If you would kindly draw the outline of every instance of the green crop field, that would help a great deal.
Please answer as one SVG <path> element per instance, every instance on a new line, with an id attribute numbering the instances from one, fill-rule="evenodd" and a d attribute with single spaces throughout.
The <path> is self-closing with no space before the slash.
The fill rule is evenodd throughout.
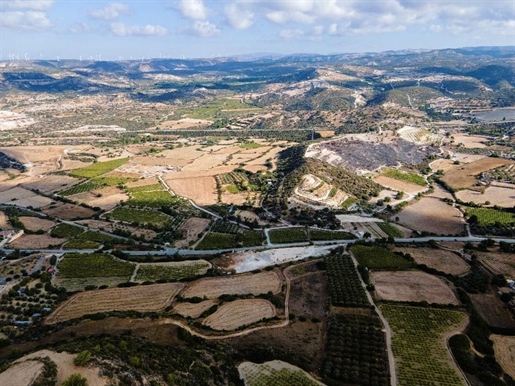
<path id="1" fill-rule="evenodd" d="M 130 193 L 131 197 L 126 203 L 131 206 L 144 207 L 148 207 L 159 208 L 163 206 L 169 206 L 176 203 L 182 199 L 172 196 L 168 191 L 138 191 Z"/>
<path id="2" fill-rule="evenodd" d="M 198 250 L 230 249 L 235 247 L 236 239 L 236 234 L 226 234 L 222 233 L 208 232 L 201 241 L 196 248 Z"/>
<path id="3" fill-rule="evenodd" d="M 89 241 L 101 243 L 115 241 L 122 241 L 122 240 L 102 233 L 91 231 L 87 231 L 74 238 L 77 240 Z"/>
<path id="4" fill-rule="evenodd" d="M 498 223 L 502 224 L 506 224 L 515 223 L 515 215 L 511 213 L 487 208 L 466 208 L 466 217 L 476 216 L 479 225 L 486 225 Z"/>
<path id="5" fill-rule="evenodd" d="M 303 370 L 292 367 L 285 367 L 279 369 L 275 366 L 268 365 L 267 363 L 257 364 L 252 363 L 252 366 L 244 366 L 239 368 L 240 373 L 243 374 L 245 381 L 245 385 L 250 386 L 318 386 L 322 384 L 312 378 L 306 373 Z"/>
<path id="6" fill-rule="evenodd" d="M 148 192 L 155 191 L 163 191 L 163 186 L 159 183 L 155 183 L 157 184 L 152 184 L 128 188 L 126 189 L 128 193 Z"/>
<path id="7" fill-rule="evenodd" d="M 378 227 L 383 231 L 390 237 L 398 238 L 400 237 L 404 237 L 404 236 L 403 232 L 393 225 L 387 222 L 377 222 Z"/>
<path id="8" fill-rule="evenodd" d="M 383 248 L 374 246 L 353 245 L 350 250 L 360 265 L 369 269 L 386 270 L 399 270 L 411 268 L 413 264 L 407 260 Z"/>
<path id="9" fill-rule="evenodd" d="M 135 280 L 138 281 L 172 280 L 178 280 L 186 278 L 189 278 L 205 274 L 211 266 L 207 261 L 201 260 L 197 261 L 187 261 L 170 263 L 166 265 L 156 264 L 140 264 L 136 276 Z"/>
<path id="10" fill-rule="evenodd" d="M 271 243 L 286 243 L 303 242 L 308 241 L 308 237 L 304 228 L 286 228 L 282 229 L 273 229 L 269 230 L 269 235 Z"/>
<path id="11" fill-rule="evenodd" d="M 423 186 L 427 186 L 426 180 L 420 175 L 415 173 L 405 172 L 392 168 L 382 168 L 382 174 L 388 177 L 399 180 L 418 185 Z"/>
<path id="12" fill-rule="evenodd" d="M 335 240 L 351 240 L 356 238 L 355 236 L 347 232 L 339 231 L 320 230 L 314 229 L 309 230 L 310 240 L 314 241 Z"/>
<path id="13" fill-rule="evenodd" d="M 145 225 L 149 225 L 154 226 L 159 228 L 163 228 L 167 226 L 172 220 L 172 218 L 160 212 L 148 210 L 141 210 L 123 207 L 116 207 L 113 211 L 106 214 L 105 217 L 111 219 L 125 222 L 133 224 Z"/>
<path id="14" fill-rule="evenodd" d="M 52 237 L 63 238 L 70 238 L 75 237 L 83 233 L 84 229 L 79 227 L 67 224 L 58 224 L 52 229 L 50 233 Z"/>
<path id="15" fill-rule="evenodd" d="M 78 254 L 66 254 L 63 260 L 58 265 L 58 277 L 65 278 L 108 277 L 126 277 L 128 281 L 134 270 L 135 265 L 131 263 L 120 261 L 107 254 L 98 254 L 93 254 L 86 255 Z"/>
<path id="16" fill-rule="evenodd" d="M 98 249 L 100 246 L 100 244 L 96 242 L 92 241 L 75 239 L 73 239 L 64 244 L 62 248 L 65 249 Z"/>
<path id="17" fill-rule="evenodd" d="M 254 149 L 259 148 L 263 145 L 253 142 L 247 142 L 239 144 L 240 147 L 244 149 Z"/>
<path id="18" fill-rule="evenodd" d="M 99 176 L 117 168 L 121 166 L 127 162 L 129 158 L 124 158 L 102 162 L 98 162 L 91 165 L 87 167 L 73 170 L 69 173 L 71 176 L 81 178 L 91 178 Z"/>
<path id="19" fill-rule="evenodd" d="M 325 257 L 324 261 L 326 266 L 328 278 L 328 287 L 332 305 L 337 306 L 366 307 L 370 306 L 369 302 L 355 267 L 350 256 L 346 254 L 339 256 L 332 255 Z"/>
<path id="20" fill-rule="evenodd" d="M 421 386 L 439 385 L 444 386 L 456 386 L 465 384 L 457 372 L 451 365 L 452 360 L 445 345 L 444 337 L 445 333 L 458 327 L 466 317 L 465 313 L 449 310 L 401 306 L 381 305 L 381 310 L 393 331 L 393 352 L 396 359 L 398 386 L 410 386 L 414 385 Z"/>

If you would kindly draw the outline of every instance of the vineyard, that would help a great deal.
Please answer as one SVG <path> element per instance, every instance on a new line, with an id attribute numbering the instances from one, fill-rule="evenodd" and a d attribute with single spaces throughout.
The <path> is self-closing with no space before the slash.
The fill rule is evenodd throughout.
<path id="1" fill-rule="evenodd" d="M 350 233 L 341 231 L 333 231 L 314 229 L 309 229 L 309 239 L 312 241 L 338 240 L 350 240 L 355 239 L 355 236 Z"/>
<path id="2" fill-rule="evenodd" d="M 98 249 L 100 246 L 100 244 L 96 242 L 92 241 L 82 240 L 76 239 L 72 239 L 63 245 L 62 249 Z"/>
<path id="3" fill-rule="evenodd" d="M 52 229 L 50 233 L 51 237 L 62 238 L 70 238 L 75 237 L 83 233 L 84 231 L 85 230 L 79 227 L 67 224 L 59 224 L 53 228 Z"/>
<path id="4" fill-rule="evenodd" d="M 211 266 L 211 264 L 203 260 L 196 261 L 190 261 L 178 262 L 163 264 L 140 264 L 135 279 L 137 281 L 145 281 L 168 280 L 172 281 L 204 275 Z"/>
<path id="5" fill-rule="evenodd" d="M 214 232 L 213 230 L 206 234 L 197 246 L 196 249 L 201 250 L 227 249 L 262 245 L 266 239 L 261 231 L 253 231 L 240 228 L 236 233 L 230 233 Z M 232 225 L 237 226 L 233 224 Z"/>
<path id="6" fill-rule="evenodd" d="M 285 362 L 274 360 L 276 361 L 267 362 L 260 364 L 249 362 L 244 362 L 238 366 L 238 371 L 246 386 L 304 386 L 320 386 L 322 384 L 314 379 L 307 373 L 300 369 Z"/>
<path id="7" fill-rule="evenodd" d="M 382 174 L 388 177 L 402 181 L 422 186 L 426 186 L 427 184 L 426 180 L 420 175 L 415 173 L 405 172 L 392 168 L 382 168 Z"/>
<path id="8" fill-rule="evenodd" d="M 508 224 L 515 223 L 515 216 L 514 214 L 493 209 L 483 208 L 466 208 L 466 216 L 469 217 L 476 216 L 478 225 L 502 224 Z"/>
<path id="9" fill-rule="evenodd" d="M 83 255 L 81 254 L 66 254 L 64 258 L 58 265 L 58 277 L 65 278 L 77 278 L 100 277 L 125 277 L 129 279 L 134 270 L 134 264 L 121 261 L 115 259 L 111 256 L 107 254 L 96 254 Z"/>
<path id="10" fill-rule="evenodd" d="M 125 190 L 130 194 L 142 192 L 161 191 L 163 190 L 163 186 L 159 183 L 155 183 L 157 184 L 152 184 L 128 188 Z"/>
<path id="11" fill-rule="evenodd" d="M 138 207 L 144 207 L 159 208 L 165 206 L 170 206 L 179 203 L 184 200 L 173 196 L 169 192 L 165 191 L 137 191 L 131 193 L 131 198 L 127 202 L 128 205 Z"/>
<path id="12" fill-rule="evenodd" d="M 284 243 L 288 243 L 303 242 L 308 241 L 308 237 L 304 228 L 286 228 L 284 229 L 273 229 L 269 230 L 269 235 L 271 243 L 278 243 L 276 244 Z"/>
<path id="13" fill-rule="evenodd" d="M 326 267 L 329 281 L 328 285 L 331 302 L 334 306 L 367 307 L 371 306 L 369 302 L 362 284 L 352 260 L 349 255 L 345 254 L 340 256 L 331 255 L 326 257 L 324 260 Z"/>
<path id="14" fill-rule="evenodd" d="M 440 137 L 436 134 L 432 133 L 426 129 L 406 126 L 396 131 L 401 137 L 407 141 L 418 143 L 439 143 Z"/>
<path id="15" fill-rule="evenodd" d="M 369 269 L 384 270 L 397 270 L 408 269 L 412 267 L 413 263 L 404 258 L 385 249 L 380 247 L 373 246 L 355 245 L 350 250 L 360 265 Z"/>
<path id="16" fill-rule="evenodd" d="M 375 224 L 385 233 L 390 237 L 396 238 L 403 237 L 405 237 L 404 236 L 403 232 L 393 225 L 387 222 L 379 222 Z"/>
<path id="17" fill-rule="evenodd" d="M 255 191 L 260 189 L 256 184 L 251 184 L 246 173 L 234 171 L 229 173 L 217 175 L 215 177 L 217 184 L 226 186 L 230 189 L 232 188 L 237 190 L 230 193 L 236 193 L 240 191 L 248 191 L 250 190 Z"/>
<path id="18" fill-rule="evenodd" d="M 108 219 L 116 220 L 132 224 L 143 225 L 150 225 L 157 228 L 161 229 L 169 226 L 172 222 L 172 218 L 160 212 L 148 210 L 141 210 L 123 207 L 117 207 L 111 212 L 105 214 L 105 217 Z"/>
<path id="19" fill-rule="evenodd" d="M 325 359 L 322 372 L 324 382 L 329 386 L 335 386 L 346 384 L 369 386 L 389 386 L 388 360 L 386 354 L 386 343 L 380 320 L 377 316 L 353 315 L 341 315 L 335 314 L 330 317 Z"/>
<path id="20" fill-rule="evenodd" d="M 130 159 L 126 158 L 121 158 L 123 159 L 119 159 L 108 161 L 95 163 L 87 167 L 73 170 L 69 173 L 71 176 L 81 178 L 91 178 L 99 176 L 115 169 L 121 166 L 126 163 Z"/>
<path id="21" fill-rule="evenodd" d="M 463 381 L 451 364 L 452 360 L 446 348 L 443 335 L 452 329 L 458 328 L 465 318 L 465 314 L 460 312 L 440 309 L 383 305 L 381 311 L 388 321 L 393 331 L 393 353 L 396 358 L 397 368 L 398 384 L 407 386 L 418 385 L 424 386 L 434 385 L 449 386 L 464 385 Z"/>
<path id="22" fill-rule="evenodd" d="M 72 187 L 63 191 L 58 194 L 65 196 L 73 195 L 87 192 L 103 188 L 104 187 L 122 185 L 128 182 L 135 181 L 131 178 L 111 177 L 101 176 L 103 177 L 99 177 L 93 178 L 86 182 Z"/>

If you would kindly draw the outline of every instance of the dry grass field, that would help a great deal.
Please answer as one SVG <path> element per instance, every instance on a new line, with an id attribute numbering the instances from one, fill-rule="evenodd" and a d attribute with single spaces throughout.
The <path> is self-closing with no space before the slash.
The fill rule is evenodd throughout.
<path id="1" fill-rule="evenodd" d="M 53 221 L 35 217 L 22 216 L 19 219 L 27 229 L 32 231 L 36 231 L 40 230 L 47 231 L 51 228 L 57 224 Z"/>
<path id="2" fill-rule="evenodd" d="M 76 205 L 72 204 L 63 204 L 59 203 L 52 208 L 43 208 L 42 211 L 46 214 L 57 217 L 64 220 L 83 219 L 89 218 L 93 216 L 95 212 L 91 209 Z"/>
<path id="3" fill-rule="evenodd" d="M 399 217 L 399 224 L 411 229 L 419 231 L 425 231 L 440 235 L 458 234 L 464 231 L 464 226 L 465 222 L 458 210 L 435 198 L 423 198 L 408 206 L 396 215 L 391 218 L 394 221 L 395 217 Z"/>
<path id="4" fill-rule="evenodd" d="M 30 235 L 26 234 L 20 237 L 9 244 L 9 248 L 28 249 L 42 249 L 49 248 L 54 246 L 58 246 L 67 241 L 67 239 L 61 238 L 56 238 L 52 237 L 48 234 L 44 234 L 40 235 L 34 234 Z"/>
<path id="5" fill-rule="evenodd" d="M 202 177 L 177 178 L 169 179 L 165 180 L 172 190 L 178 195 L 189 198 L 199 205 L 208 205 L 215 204 L 218 199 L 216 188 L 216 183 L 214 177 L 206 176 Z"/>
<path id="6" fill-rule="evenodd" d="M 73 177 L 68 176 L 64 175 L 48 175 L 41 178 L 38 178 L 30 182 L 24 183 L 23 182 L 22 187 L 29 189 L 38 189 L 43 193 L 54 193 L 54 192 L 66 189 L 79 182 L 79 180 Z"/>
<path id="7" fill-rule="evenodd" d="M 502 302 L 496 293 L 488 293 L 484 294 L 471 294 L 469 295 L 474 307 L 481 316 L 486 322 L 489 325 L 493 327 L 500 328 L 515 329 L 515 321 L 511 313 L 508 309 L 505 303 Z"/>
<path id="8" fill-rule="evenodd" d="M 213 299 L 225 294 L 241 295 L 248 294 L 252 294 L 256 295 L 266 293 L 270 291 L 277 294 L 281 289 L 282 281 L 276 272 L 270 271 L 254 274 L 240 275 L 232 277 L 221 277 L 201 279 L 190 284 L 181 295 L 185 298 L 199 297 L 201 298 L 205 297 L 209 299 Z"/>
<path id="9" fill-rule="evenodd" d="M 69 196 L 68 198 L 77 202 L 86 204 L 93 207 L 99 207 L 104 210 L 110 210 L 120 203 L 120 201 L 125 201 L 129 199 L 128 195 L 116 187 L 115 186 L 111 186 L 89 192 L 82 193 Z"/>
<path id="10" fill-rule="evenodd" d="M 222 306 L 215 312 L 206 318 L 203 322 L 203 324 L 215 330 L 233 331 L 241 327 L 250 325 L 260 321 L 261 320 L 271 318 L 276 314 L 275 308 L 268 300 L 260 299 L 244 299 L 227 303 Z"/>
<path id="11" fill-rule="evenodd" d="M 15 201 L 23 199 L 34 196 L 36 194 L 29 190 L 21 188 L 22 187 L 15 187 L 1 192 L 0 193 L 0 203 L 10 203 L 11 201 Z"/>
<path id="12" fill-rule="evenodd" d="M 435 198 L 446 199 L 455 200 L 450 192 L 446 190 L 438 184 L 437 183 L 433 183 L 434 192 L 427 195 L 427 197 L 431 197 Z"/>
<path id="13" fill-rule="evenodd" d="M 515 163 L 512 161 L 500 158 L 494 158 L 488 157 L 463 165 L 456 165 L 445 173 L 441 180 L 451 187 L 455 190 L 477 188 L 477 181 L 476 176 L 485 171 L 498 167 Z"/>
<path id="14" fill-rule="evenodd" d="M 404 248 L 395 248 L 395 251 L 398 251 L 411 254 L 417 264 L 424 264 L 431 268 L 453 275 L 461 275 L 469 271 L 471 267 L 460 257 L 451 251 L 422 247 L 424 248 L 414 248 L 406 247 Z"/>
<path id="15" fill-rule="evenodd" d="M 197 303 L 177 302 L 174 306 L 172 312 L 188 318 L 198 318 L 204 312 L 217 303 L 217 301 L 213 299 L 207 300 Z"/>
<path id="16" fill-rule="evenodd" d="M 448 285 L 442 280 L 425 272 L 413 271 L 398 271 L 396 272 L 386 271 L 371 272 L 371 280 L 374 284 L 376 289 L 376 296 L 380 299 L 392 301 L 417 302 L 425 301 L 431 303 L 459 305 L 459 302 L 455 295 Z"/>
<path id="17" fill-rule="evenodd" d="M 11 366 L 5 371 L 0 374 L 0 385 L 27 386 L 31 386 L 37 377 L 41 374 L 43 367 L 43 363 L 39 361 L 35 360 L 22 360 L 24 361 L 19 361 Z"/>
<path id="18" fill-rule="evenodd" d="M 156 312 L 161 310 L 170 304 L 179 291 L 184 288 L 184 284 L 180 283 L 168 283 L 164 284 L 158 284 L 125 288 L 111 288 L 103 290 L 99 290 L 83 292 L 73 296 L 67 301 L 59 306 L 52 314 L 48 316 L 45 322 L 48 324 L 52 324 L 80 317 L 84 315 L 112 311 L 123 311 Z"/>
<path id="19" fill-rule="evenodd" d="M 485 189 L 484 193 L 472 190 L 462 190 L 457 192 L 456 195 L 457 198 L 465 202 L 472 202 L 478 204 L 483 204 L 487 201 L 489 201 L 491 205 L 497 205 L 497 206 L 510 208 L 514 206 L 515 200 L 515 186 L 512 188 L 491 186 Z"/>
<path id="20" fill-rule="evenodd" d="M 490 139 L 481 136 L 467 135 L 469 134 L 455 133 L 457 134 L 453 134 L 454 140 L 456 144 L 460 144 L 461 143 L 466 148 L 484 148 L 488 146 L 484 144 Z"/>
<path id="21" fill-rule="evenodd" d="M 494 274 L 503 274 L 508 278 L 515 277 L 515 260 L 514 255 L 510 253 L 496 252 L 483 252 L 481 251 L 477 253 L 479 261 L 489 270 Z"/>
<path id="22" fill-rule="evenodd" d="M 173 245 L 177 248 L 183 248 L 189 246 L 190 242 L 196 242 L 199 238 L 199 234 L 207 230 L 211 222 L 212 221 L 208 219 L 195 217 L 191 217 L 178 229 L 183 235 L 184 239 L 180 240 Z"/>
<path id="23" fill-rule="evenodd" d="M 400 191 L 411 194 L 416 194 L 425 191 L 426 189 L 425 187 L 418 185 L 409 183 L 384 176 L 379 176 L 375 178 L 374 177 L 374 181 L 379 184 L 388 188 L 398 191 Z"/>
<path id="24" fill-rule="evenodd" d="M 8 220 L 8 217 L 4 212 L 0 211 L 0 229 L 4 230 L 8 230 L 13 229 Z"/>
<path id="25" fill-rule="evenodd" d="M 515 378 L 515 336 L 508 336 L 491 334 L 490 337 L 494 344 L 495 357 L 498 362 L 501 366 L 505 372 L 513 378 Z"/>

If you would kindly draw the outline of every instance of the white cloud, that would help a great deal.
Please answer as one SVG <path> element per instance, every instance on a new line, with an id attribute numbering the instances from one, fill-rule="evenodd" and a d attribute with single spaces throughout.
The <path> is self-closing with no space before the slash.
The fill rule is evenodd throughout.
<path id="1" fill-rule="evenodd" d="M 49 9 L 53 4 L 55 0 L 0 0 L 1 4 L 2 4 L 3 8 L 18 9 L 25 9 L 37 11 L 44 11 Z"/>
<path id="2" fill-rule="evenodd" d="M 197 21 L 191 25 L 186 31 L 196 36 L 205 38 L 214 36 L 219 35 L 221 31 L 217 27 L 216 25 L 208 21 Z"/>
<path id="3" fill-rule="evenodd" d="M 167 29 L 161 26 L 157 25 L 135 26 L 129 26 L 125 24 L 120 22 L 110 24 L 110 30 L 114 35 L 121 36 L 163 36 L 167 34 Z"/>
<path id="4" fill-rule="evenodd" d="M 126 4 L 120 3 L 111 3 L 106 6 L 102 8 L 98 9 L 91 10 L 89 13 L 90 16 L 96 19 L 109 20 L 113 20 L 119 17 L 119 16 L 127 14 L 129 12 L 129 8 Z"/>
<path id="5" fill-rule="evenodd" d="M 207 10 L 202 0 L 179 0 L 178 8 L 184 17 L 193 20 L 205 20 L 207 17 Z"/>
<path id="6" fill-rule="evenodd" d="M 73 34 L 80 34 L 85 33 L 90 31 L 90 28 L 88 24 L 84 23 L 76 23 L 72 25 L 67 29 Z"/>
<path id="7" fill-rule="evenodd" d="M 243 8 L 234 3 L 232 4 L 228 4 L 225 8 L 225 15 L 228 22 L 233 28 L 238 29 L 248 29 L 253 25 L 253 21 L 254 13 L 248 9 Z"/>
<path id="8" fill-rule="evenodd" d="M 12 12 L 4 12 L 0 14 L 0 28 L 9 28 L 27 30 L 46 30 L 52 27 L 51 23 L 44 12 L 36 11 L 29 11 L 25 12 L 17 11 Z"/>
<path id="9" fill-rule="evenodd" d="M 298 38 L 304 36 L 304 32 L 302 30 L 298 29 L 284 29 L 280 31 L 279 36 L 284 39 L 289 39 Z"/>

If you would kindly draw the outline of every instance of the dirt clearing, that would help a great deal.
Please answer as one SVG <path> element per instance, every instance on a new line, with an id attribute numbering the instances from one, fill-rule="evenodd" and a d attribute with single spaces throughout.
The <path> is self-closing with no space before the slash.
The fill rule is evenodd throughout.
<path id="1" fill-rule="evenodd" d="M 459 302 L 455 295 L 448 285 L 442 280 L 436 277 L 426 273 L 417 271 L 404 271 L 390 272 L 383 271 L 381 272 L 372 272 L 371 276 L 371 280 L 376 289 L 376 296 L 380 299 L 392 301 L 409 302 L 420 302 L 425 301 L 431 303 L 459 305 Z"/>
<path id="2" fill-rule="evenodd" d="M 0 374 L 0 385 L 30 386 L 32 385 L 35 380 L 41 373 L 43 367 L 43 363 L 39 361 L 33 360 L 24 360 L 27 358 L 22 358 L 23 361 L 19 360 L 19 361 L 8 368 L 7 370 Z"/>
<path id="3" fill-rule="evenodd" d="M 268 300 L 260 299 L 244 299 L 226 303 L 215 312 L 204 320 L 203 324 L 215 330 L 224 331 L 230 331 L 238 329 L 239 327 L 251 325 L 264 319 L 272 318 L 276 313 L 275 308 Z"/>
<path id="4" fill-rule="evenodd" d="M 180 295 L 185 298 L 199 297 L 201 298 L 205 297 L 209 299 L 213 299 L 225 294 L 239 295 L 250 294 L 256 295 L 266 293 L 270 291 L 277 294 L 281 289 L 282 281 L 277 273 L 272 271 L 255 274 L 240 275 L 232 277 L 223 277 L 202 279 L 194 282 Z"/>
<path id="5" fill-rule="evenodd" d="M 399 251 L 411 255 L 417 264 L 424 264 L 429 267 L 453 275 L 462 275 L 470 270 L 470 266 L 459 256 L 451 251 L 429 248 L 414 248 L 407 247 L 403 248 L 395 248 L 395 251 Z"/>
<path id="6" fill-rule="evenodd" d="M 515 378 L 515 336 L 490 335 L 490 339 L 493 341 L 494 345 L 495 357 L 502 368 L 505 372 L 513 378 Z"/>
<path id="7" fill-rule="evenodd" d="M 178 195 L 192 199 L 197 205 L 209 205 L 214 204 L 218 201 L 218 197 L 216 189 L 216 182 L 214 177 L 198 177 L 194 178 L 170 179 L 165 180 L 172 190 Z"/>
<path id="8" fill-rule="evenodd" d="M 505 165 L 513 164 L 514 162 L 506 159 L 489 157 L 463 165 L 455 165 L 455 167 L 447 171 L 442 178 L 442 181 L 456 190 L 465 189 L 476 187 L 478 182 L 476 176 L 485 171 Z"/>
<path id="9" fill-rule="evenodd" d="M 465 228 L 464 226 L 465 222 L 461 214 L 458 210 L 438 199 L 432 198 L 423 198 L 408 206 L 396 215 L 391 218 L 392 222 L 397 216 L 399 219 L 398 223 L 408 228 L 418 231 L 423 231 L 430 232 L 437 235 L 454 235 L 462 233 Z"/>
<path id="10" fill-rule="evenodd" d="M 52 207 L 44 208 L 42 211 L 46 214 L 59 218 L 66 220 L 83 219 L 92 217 L 95 213 L 93 210 L 76 205 L 72 204 L 58 204 Z"/>
<path id="11" fill-rule="evenodd" d="M 156 312 L 161 310 L 171 303 L 176 294 L 185 286 L 181 283 L 168 283 L 164 284 L 159 284 L 126 288 L 114 288 L 84 292 L 73 296 L 67 301 L 58 307 L 45 321 L 48 325 L 80 317 L 84 315 L 112 311 L 127 311 L 132 310 L 142 312 Z"/>

